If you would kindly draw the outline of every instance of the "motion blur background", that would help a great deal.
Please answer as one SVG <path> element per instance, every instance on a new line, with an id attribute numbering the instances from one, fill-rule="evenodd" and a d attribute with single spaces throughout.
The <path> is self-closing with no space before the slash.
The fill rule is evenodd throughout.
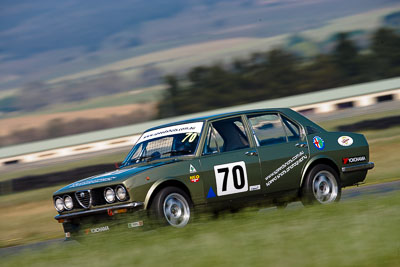
<path id="1" fill-rule="evenodd" d="M 0 0 L 0 150 L 13 152 L 16 145 L 107 129 L 189 114 L 256 102 L 400 77 L 400 4 L 398 0 L 172 0 L 137 1 L 133 0 L 59 1 L 49 0 L 27 1 Z M 62 228 L 52 217 L 56 214 L 51 199 L 51 193 L 67 182 L 116 168 L 113 163 L 122 161 L 132 142 L 117 149 L 88 153 L 52 160 L 43 160 L 28 164 L 13 159 L 0 167 L 0 248 L 62 237 Z M 367 183 L 385 182 L 399 179 L 400 119 L 399 101 L 397 97 L 389 97 L 367 107 L 346 106 L 321 115 L 309 110 L 305 114 L 329 130 L 348 130 L 365 134 L 371 146 L 371 157 L 377 167 L 367 176 Z M 400 89 L 398 80 L 393 89 Z"/>

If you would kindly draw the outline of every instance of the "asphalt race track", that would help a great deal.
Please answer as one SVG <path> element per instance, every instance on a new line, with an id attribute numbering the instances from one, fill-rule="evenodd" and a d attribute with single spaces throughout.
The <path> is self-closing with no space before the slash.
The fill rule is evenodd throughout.
<path id="1" fill-rule="evenodd" d="M 342 194 L 341 201 L 345 201 L 359 197 L 364 196 L 368 196 L 375 197 L 387 194 L 396 192 L 400 190 L 400 180 L 391 182 L 355 187 L 348 188 L 343 190 Z M 24 251 L 37 251 L 50 246 L 64 243 L 64 239 L 55 239 L 52 240 L 26 245 L 17 246 L 5 248 L 0 249 L 0 257 L 8 256 L 17 254 Z M 294 209 L 301 208 L 302 204 L 300 202 L 296 202 L 288 205 L 287 209 Z M 275 207 L 271 208 L 261 209 L 260 212 L 267 212 L 276 209 Z M 72 244 L 74 243 L 74 241 L 70 241 L 65 243 L 65 245 Z"/>

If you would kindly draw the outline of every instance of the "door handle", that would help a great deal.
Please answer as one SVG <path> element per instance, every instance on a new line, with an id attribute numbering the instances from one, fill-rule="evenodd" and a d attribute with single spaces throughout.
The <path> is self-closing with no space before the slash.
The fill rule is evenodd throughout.
<path id="1" fill-rule="evenodd" d="M 304 148 L 308 147 L 307 143 L 296 143 L 296 145 L 295 146 L 299 148 Z"/>
<path id="2" fill-rule="evenodd" d="M 258 156 L 258 155 L 257 151 L 247 151 L 245 154 L 245 155 L 250 156 Z"/>

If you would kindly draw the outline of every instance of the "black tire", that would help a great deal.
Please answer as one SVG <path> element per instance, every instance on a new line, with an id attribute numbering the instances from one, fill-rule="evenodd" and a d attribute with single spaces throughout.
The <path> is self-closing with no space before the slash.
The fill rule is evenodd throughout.
<path id="1" fill-rule="evenodd" d="M 174 227 L 180 228 L 185 226 L 191 219 L 192 207 L 192 203 L 188 195 L 181 189 L 177 187 L 168 187 L 161 189 L 157 194 L 152 202 L 151 207 L 151 212 L 155 217 L 157 221 L 164 225 L 170 225 Z"/>
<path id="2" fill-rule="evenodd" d="M 306 177 L 302 187 L 301 194 L 301 200 L 303 205 L 318 204 L 327 204 L 339 201 L 341 196 L 341 185 L 340 180 L 337 173 L 333 168 L 328 165 L 320 164 L 313 167 Z"/>

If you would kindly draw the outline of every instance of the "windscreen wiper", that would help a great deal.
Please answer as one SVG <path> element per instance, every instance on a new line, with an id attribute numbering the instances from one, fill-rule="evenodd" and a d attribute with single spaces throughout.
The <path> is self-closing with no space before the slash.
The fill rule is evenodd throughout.
<path id="1" fill-rule="evenodd" d="M 141 156 L 130 161 L 132 162 L 136 162 L 136 163 L 140 162 L 144 160 L 149 161 L 152 157 L 153 159 L 154 155 L 150 155 L 146 156 Z"/>

